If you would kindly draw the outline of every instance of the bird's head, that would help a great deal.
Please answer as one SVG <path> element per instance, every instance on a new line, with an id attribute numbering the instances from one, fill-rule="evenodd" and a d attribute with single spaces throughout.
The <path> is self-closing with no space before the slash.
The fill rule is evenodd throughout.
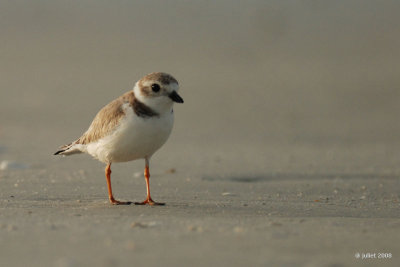
<path id="1" fill-rule="evenodd" d="M 179 103 L 184 103 L 183 99 L 178 95 L 179 86 L 178 82 L 175 78 L 168 74 L 160 72 L 155 72 L 147 75 L 140 79 L 134 86 L 133 90 L 137 99 L 152 108 L 158 111 L 163 111 L 167 109 L 171 109 L 174 102 Z"/>

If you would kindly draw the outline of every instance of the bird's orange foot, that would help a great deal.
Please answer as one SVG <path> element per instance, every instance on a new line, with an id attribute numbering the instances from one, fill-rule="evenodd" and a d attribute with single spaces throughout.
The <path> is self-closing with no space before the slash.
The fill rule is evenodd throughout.
<path id="1" fill-rule="evenodd" d="M 165 203 L 156 202 L 151 199 L 152 198 L 147 198 L 145 201 L 141 202 L 136 202 L 133 204 L 138 205 L 148 205 L 155 206 L 159 205 L 160 206 L 165 205 Z"/>
<path id="2" fill-rule="evenodd" d="M 129 201 L 123 202 L 125 201 L 120 201 L 113 199 L 115 198 L 110 198 L 110 203 L 113 205 L 129 205 L 133 203 Z"/>

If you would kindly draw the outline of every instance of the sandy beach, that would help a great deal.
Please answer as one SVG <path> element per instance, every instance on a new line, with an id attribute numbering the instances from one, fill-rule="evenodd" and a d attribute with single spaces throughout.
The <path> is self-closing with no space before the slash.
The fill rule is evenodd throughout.
<path id="1" fill-rule="evenodd" d="M 400 266 L 400 126 L 398 115 L 400 111 L 399 44 L 400 4 L 393 2 L 357 1 L 328 3 L 311 1 L 282 3 L 278 1 L 219 1 L 213 4 L 208 2 L 134 2 L 118 1 L 112 4 L 94 1 L 23 1 L 0 3 L 1 58 L 0 101 L 0 266 L 231 266 Z M 98 110 L 110 101 L 131 89 L 140 77 L 154 71 L 168 72 L 178 79 L 185 104 L 174 107 L 175 123 L 170 139 L 152 158 L 150 183 L 154 200 L 166 202 L 166 206 L 113 206 L 108 203 L 104 165 L 86 155 L 63 157 L 52 156 L 58 147 L 79 137 L 87 128 Z M 145 199 L 144 160 L 112 165 L 114 197 L 122 200 L 139 201 Z"/>

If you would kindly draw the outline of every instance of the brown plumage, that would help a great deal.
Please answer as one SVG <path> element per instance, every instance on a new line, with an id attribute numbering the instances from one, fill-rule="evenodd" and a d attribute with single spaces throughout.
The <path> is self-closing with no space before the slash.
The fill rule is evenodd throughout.
<path id="1" fill-rule="evenodd" d="M 79 138 L 75 141 L 69 144 L 63 146 L 53 155 L 57 155 L 65 151 L 74 144 L 88 144 L 96 141 L 104 137 L 113 131 L 118 124 L 119 124 L 120 120 L 125 114 L 122 107 L 124 104 L 128 104 L 138 116 L 144 118 L 148 117 L 159 116 L 159 114 L 143 103 L 138 100 L 135 96 L 133 91 L 129 91 L 111 102 L 104 107 L 98 112 L 87 131 Z"/>

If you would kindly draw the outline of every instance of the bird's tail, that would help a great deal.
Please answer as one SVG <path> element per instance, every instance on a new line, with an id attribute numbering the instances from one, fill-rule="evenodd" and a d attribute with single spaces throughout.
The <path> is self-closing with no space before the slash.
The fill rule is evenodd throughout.
<path id="1" fill-rule="evenodd" d="M 67 145 L 60 147 L 58 151 L 53 154 L 56 155 L 69 155 L 82 153 L 81 148 L 80 150 L 80 145 L 79 145 L 74 142 Z"/>

